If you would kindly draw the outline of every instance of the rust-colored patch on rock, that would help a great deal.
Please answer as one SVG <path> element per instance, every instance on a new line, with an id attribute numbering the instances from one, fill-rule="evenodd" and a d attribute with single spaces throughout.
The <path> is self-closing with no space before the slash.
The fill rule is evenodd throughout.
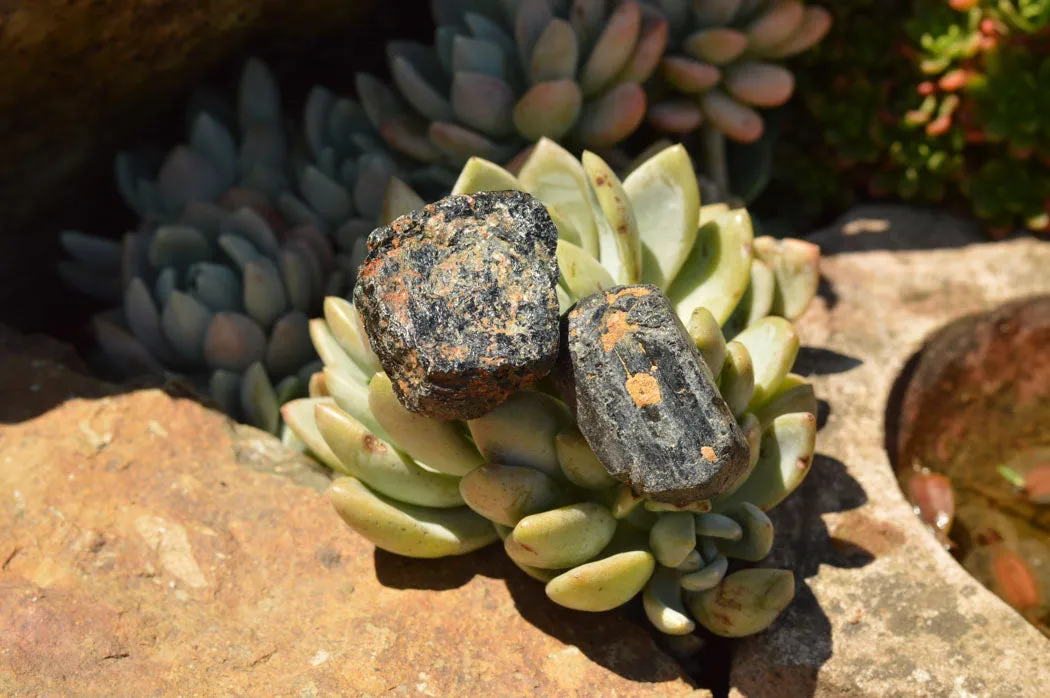
<path id="1" fill-rule="evenodd" d="M 601 339 L 603 348 L 606 353 L 611 352 L 620 340 L 636 327 L 627 321 L 627 312 L 614 310 L 609 312 L 606 321 L 606 327 Z"/>
<path id="2" fill-rule="evenodd" d="M 642 408 L 660 403 L 662 399 L 661 394 L 660 386 L 656 379 L 651 375 L 647 373 L 638 373 L 630 376 L 626 381 L 625 386 L 636 407 Z"/>
<path id="3" fill-rule="evenodd" d="M 717 462 L 717 455 L 714 449 L 709 446 L 703 446 L 701 449 L 701 455 L 707 460 L 712 463 Z"/>

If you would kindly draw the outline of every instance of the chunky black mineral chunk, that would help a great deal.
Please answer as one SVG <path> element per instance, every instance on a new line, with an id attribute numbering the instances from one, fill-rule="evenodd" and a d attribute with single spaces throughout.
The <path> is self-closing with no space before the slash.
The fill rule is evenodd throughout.
<path id="1" fill-rule="evenodd" d="M 514 392 L 534 383 L 551 371 L 558 349 L 557 230 L 543 205 L 527 193 L 507 191 L 450 196 L 404 216 L 372 232 L 368 239 L 368 253 L 359 275 L 353 298 L 372 346 L 403 405 L 411 411 L 440 419 L 472 419 L 492 410 Z"/>
<path id="2" fill-rule="evenodd" d="M 581 299 L 568 314 L 566 334 L 572 388 L 579 428 L 604 466 L 614 477 L 629 484 L 635 493 L 655 501 L 682 506 L 717 496 L 742 475 L 749 463 L 749 447 L 727 404 L 720 395 L 693 342 L 665 296 L 654 285 L 616 286 Z"/>

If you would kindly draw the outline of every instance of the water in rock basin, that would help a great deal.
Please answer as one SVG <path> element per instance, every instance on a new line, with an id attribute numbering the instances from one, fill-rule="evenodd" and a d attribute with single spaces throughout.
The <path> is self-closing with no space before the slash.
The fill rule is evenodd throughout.
<path id="1" fill-rule="evenodd" d="M 889 451 L 895 456 L 900 486 L 922 519 L 969 573 L 1014 608 L 1050 638 L 1050 350 L 1050 297 L 1042 296 L 1011 302 L 987 314 L 962 318 L 930 336 L 910 371 L 902 375 L 903 397 L 899 405 L 891 401 L 887 414 L 888 433 L 897 436 Z"/>

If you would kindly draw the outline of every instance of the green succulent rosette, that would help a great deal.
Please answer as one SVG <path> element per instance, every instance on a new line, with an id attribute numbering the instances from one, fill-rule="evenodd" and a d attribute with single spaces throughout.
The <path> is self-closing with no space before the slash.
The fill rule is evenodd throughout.
<path id="1" fill-rule="evenodd" d="M 660 64 L 660 79 L 651 86 L 652 100 L 647 120 L 658 130 L 677 135 L 691 133 L 705 124 L 737 142 L 750 143 L 760 139 L 764 129 L 763 119 L 758 110 L 782 105 L 791 97 L 796 83 L 792 71 L 780 64 L 786 59 L 806 51 L 822 39 L 831 26 L 831 14 L 822 7 L 804 4 L 799 0 L 648 0 L 649 5 L 666 18 L 671 28 L 669 47 Z"/>
<path id="2" fill-rule="evenodd" d="M 393 90 L 369 75 L 358 75 L 358 93 L 374 126 L 393 149 L 421 163 L 459 168 L 473 155 L 504 164 L 538 138 L 547 137 L 581 148 L 613 147 L 633 132 L 644 118 L 646 100 L 641 84 L 648 79 L 662 55 L 667 37 L 667 22 L 649 14 L 635 1 L 614 3 L 596 0 L 436 0 L 431 3 L 437 29 L 433 46 L 396 40 L 387 46 Z"/>
<path id="3" fill-rule="evenodd" d="M 771 551 L 774 530 L 766 512 L 788 496 L 808 473 L 815 449 L 816 399 L 811 384 L 791 371 L 800 342 L 790 320 L 801 314 L 817 291 L 819 250 L 807 242 L 754 237 L 747 212 L 720 204 L 702 207 L 691 161 L 682 146 L 667 147 L 640 164 L 622 181 L 598 155 L 586 151 L 579 160 L 550 140 L 541 140 L 517 175 L 477 157 L 466 164 L 452 192 L 460 194 L 509 189 L 527 191 L 545 204 L 558 228 L 559 297 L 563 313 L 580 297 L 620 283 L 650 282 L 666 290 L 748 439 L 751 455 L 748 472 L 717 498 L 675 507 L 641 499 L 605 471 L 553 388 L 521 391 L 483 417 L 464 422 L 435 420 L 411 413 L 401 405 L 371 348 L 354 305 L 339 297 L 326 298 L 324 319 L 311 321 L 312 338 L 325 368 L 311 379 L 310 396 L 284 405 L 284 418 L 301 445 L 340 475 L 328 492 L 337 512 L 353 530 L 388 552 L 425 559 L 464 554 L 500 540 L 514 564 L 545 585 L 548 596 L 559 605 L 586 611 L 612 610 L 641 593 L 647 616 L 662 633 L 686 634 L 698 623 L 723 636 L 743 636 L 765 629 L 794 597 L 794 578 L 788 570 L 730 568 L 730 560 L 759 561 Z M 385 199 L 385 223 L 421 205 L 422 199 L 396 181 Z"/>
<path id="4" fill-rule="evenodd" d="M 334 195 L 314 173 L 286 121 L 276 79 L 261 61 L 249 60 L 241 76 L 235 100 L 201 91 L 190 103 L 188 140 L 161 157 L 144 152 L 120 154 L 116 160 L 117 184 L 126 202 L 141 218 L 137 227 L 118 241 L 66 230 L 59 238 L 69 257 L 58 268 L 65 281 L 76 290 L 117 307 L 95 317 L 92 326 L 105 364 L 121 378 L 147 373 L 183 377 L 214 398 L 229 415 L 276 433 L 280 425 L 279 404 L 306 393 L 306 383 L 319 361 L 309 339 L 308 319 L 319 315 L 324 296 L 343 293 L 351 287 L 353 265 L 349 255 L 337 254 L 331 230 L 336 223 L 351 216 L 352 210 L 335 210 Z"/>

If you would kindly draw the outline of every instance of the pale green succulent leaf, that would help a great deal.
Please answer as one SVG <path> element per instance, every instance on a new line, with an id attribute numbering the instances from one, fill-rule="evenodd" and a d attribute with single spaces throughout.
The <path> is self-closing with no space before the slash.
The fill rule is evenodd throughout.
<path id="1" fill-rule="evenodd" d="M 559 18 L 553 18 L 538 39 L 532 51 L 530 66 L 530 77 L 533 84 L 551 80 L 574 79 L 578 60 L 578 46 L 575 33 L 568 22 Z"/>
<path id="2" fill-rule="evenodd" d="M 622 284 L 635 284 L 641 281 L 641 242 L 638 227 L 631 204 L 620 180 L 604 160 L 589 151 L 585 151 L 581 159 L 592 192 L 598 203 L 601 215 L 595 217 L 598 224 L 600 260 L 616 281 Z"/>
<path id="3" fill-rule="evenodd" d="M 522 189 L 521 185 L 515 177 L 498 165 L 478 157 L 471 157 L 461 171 L 451 193 L 455 195 L 492 191 L 517 191 Z"/>
<path id="4" fill-rule="evenodd" d="M 459 491 L 463 499 L 475 512 L 500 525 L 514 527 L 525 517 L 566 504 L 565 496 L 555 481 L 543 472 L 533 468 L 509 465 L 490 461 L 463 476 L 459 484 Z"/>
<path id="5" fill-rule="evenodd" d="M 695 629 L 695 624 L 686 611 L 679 579 L 681 575 L 677 570 L 662 566 L 658 566 L 646 585 L 643 594 L 643 607 L 648 618 L 659 631 L 671 635 L 687 635 Z"/>
<path id="6" fill-rule="evenodd" d="M 771 316 L 764 318 L 742 332 L 734 340 L 746 348 L 752 360 L 755 371 L 755 385 L 753 395 L 749 405 L 749 411 L 754 411 L 765 404 L 775 393 L 793 365 L 798 353 L 799 345 L 799 337 L 793 325 L 783 318 Z"/>
<path id="7" fill-rule="evenodd" d="M 720 324 L 725 323 L 741 300 L 750 281 L 752 231 L 750 217 L 742 208 L 715 218 L 700 229 L 682 271 L 668 290 L 668 297 L 673 302 L 680 317 L 690 317 L 696 307 L 706 307 Z"/>
<path id="8" fill-rule="evenodd" d="M 367 385 L 350 376 L 346 372 L 326 366 L 322 373 L 325 387 L 340 408 L 359 422 L 378 437 L 390 443 L 389 436 L 373 414 L 369 405 L 369 397 Z"/>
<path id="9" fill-rule="evenodd" d="M 566 219 L 579 234 L 582 248 L 594 258 L 599 254 L 598 234 L 588 193 L 588 186 L 586 174 L 581 163 L 565 149 L 548 138 L 543 138 L 536 144 L 517 177 L 524 189 L 545 204 L 549 209 L 554 208 Z"/>
<path id="10" fill-rule="evenodd" d="M 811 467 L 815 450 L 816 436 L 816 417 L 808 412 L 785 414 L 775 419 L 762 437 L 759 459 L 750 477 L 730 496 L 716 503 L 721 511 L 740 502 L 749 502 L 765 511 L 770 510 L 794 491 L 807 475 Z"/>
<path id="11" fill-rule="evenodd" d="M 511 535 L 505 542 L 505 549 L 510 557 L 521 564 L 547 569 L 563 569 L 582 564 L 598 555 L 612 539 L 616 529 L 616 521 L 606 508 L 594 502 L 582 502 L 526 516 L 517 523 Z"/>
<path id="12" fill-rule="evenodd" d="M 718 322 L 707 308 L 700 306 L 693 310 L 686 325 L 688 334 L 693 340 L 712 376 L 716 378 L 721 374 L 727 356 L 726 341 Z"/>
<path id="13" fill-rule="evenodd" d="M 240 390 L 240 403 L 245 419 L 249 424 L 269 433 L 277 435 L 280 425 L 280 402 L 272 384 L 261 362 L 254 362 L 244 373 L 241 377 Z"/>
<path id="14" fill-rule="evenodd" d="M 778 240 L 764 236 L 755 240 L 755 252 L 758 257 L 772 266 L 776 279 L 776 289 L 772 312 L 792 320 L 800 317 L 817 293 L 819 282 L 820 250 L 818 246 L 802 240 L 792 239 Z"/>
<path id="15" fill-rule="evenodd" d="M 294 433 L 316 458 L 336 472 L 347 475 L 351 474 L 341 460 L 332 450 L 318 428 L 317 422 L 315 418 L 315 408 L 320 405 L 335 406 L 335 400 L 329 397 L 313 397 L 294 400 L 284 403 L 280 409 L 282 419 L 285 425 Z"/>
<path id="16" fill-rule="evenodd" d="M 460 478 L 423 469 L 405 455 L 397 451 L 393 446 L 372 434 L 366 427 L 330 402 L 322 402 L 315 406 L 314 416 L 316 428 L 342 465 L 342 471 L 360 480 L 370 488 L 379 493 L 405 503 L 438 508 L 462 507 L 464 501 L 459 492 Z"/>
<path id="17" fill-rule="evenodd" d="M 700 204 L 700 195 L 693 167 L 687 152 L 680 144 L 661 151 L 634 170 L 622 184 L 635 214 L 643 249 L 642 281 L 666 289 L 678 274 L 695 243 Z"/>
<path id="18" fill-rule="evenodd" d="M 612 488 L 617 482 L 601 463 L 582 434 L 576 426 L 570 425 L 560 431 L 555 440 L 556 452 L 562 472 L 574 485 L 590 490 L 600 490 Z"/>
<path id="19" fill-rule="evenodd" d="M 719 384 L 720 392 L 735 416 L 740 417 L 746 410 L 754 394 L 755 382 L 755 367 L 752 359 L 746 347 L 738 341 L 731 341 L 726 346 L 726 359 L 719 377 Z"/>
<path id="20" fill-rule="evenodd" d="M 713 633 L 726 637 L 742 637 L 758 633 L 770 626 L 794 597 L 794 578 L 792 573 L 786 570 L 764 569 L 744 569 L 727 576 L 718 586 L 689 597 L 687 603 L 697 621 Z"/>
<path id="21" fill-rule="evenodd" d="M 755 414 L 763 429 L 767 428 L 777 418 L 783 415 L 800 412 L 807 412 L 816 416 L 818 409 L 817 399 L 812 384 L 805 378 L 797 374 L 789 373 L 780 384 L 775 393 Z"/>
<path id="22" fill-rule="evenodd" d="M 340 297 L 330 296 L 324 300 L 324 317 L 333 336 L 346 353 L 370 380 L 372 374 L 381 370 L 380 362 L 372 349 L 364 332 L 360 316 L 355 306 L 349 301 Z"/>
<path id="23" fill-rule="evenodd" d="M 641 592 L 655 570 L 655 560 L 649 552 L 641 549 L 616 554 L 578 566 L 560 575 L 549 582 L 545 589 L 547 596 L 557 604 L 576 610 L 595 612 L 607 611 L 622 605 Z"/>
<path id="24" fill-rule="evenodd" d="M 464 475 L 483 463 L 484 459 L 459 427 L 454 423 L 425 417 L 408 411 L 396 397 L 391 380 L 383 373 L 377 373 L 369 383 L 368 403 L 372 413 L 390 439 L 385 439 L 417 461 L 436 471 L 452 475 Z"/>
<path id="25" fill-rule="evenodd" d="M 680 585 L 682 589 L 691 592 L 696 592 L 710 589 L 718 585 L 724 577 L 728 569 L 728 559 L 723 555 L 719 554 L 710 562 L 702 566 L 701 568 L 684 575 L 680 579 Z"/>
<path id="26" fill-rule="evenodd" d="M 723 328 L 725 336 L 733 338 L 748 327 L 768 316 L 772 311 L 776 286 L 776 281 L 772 268 L 760 259 L 752 259 L 750 273 L 751 277 L 750 282 L 744 295 Z"/>
<path id="27" fill-rule="evenodd" d="M 694 514 L 683 511 L 662 513 L 650 532 L 650 547 L 657 561 L 663 566 L 673 568 L 681 564 L 696 545 L 696 534 Z"/>
<path id="28" fill-rule="evenodd" d="M 561 477 L 555 441 L 556 437 L 565 425 L 571 422 L 571 417 L 567 409 L 561 402 L 550 396 L 536 391 L 524 390 L 516 393 L 485 415 L 469 421 L 468 426 L 476 447 L 489 462 L 530 467 L 542 471 L 552 477 Z"/>
<path id="29" fill-rule="evenodd" d="M 371 378 L 371 374 L 360 366 L 342 346 L 333 333 L 331 327 L 322 319 L 312 319 L 309 326 L 310 337 L 314 347 L 327 369 L 337 371 L 348 379 L 361 386 L 367 386 Z"/>
<path id="30" fill-rule="evenodd" d="M 573 301 L 601 290 L 613 287 L 617 284 L 608 271 L 598 260 L 582 249 L 565 240 L 559 240 L 557 246 L 557 255 L 561 281 Z"/>
<path id="31" fill-rule="evenodd" d="M 335 481 L 329 489 L 329 497 L 341 518 L 355 531 L 383 550 L 408 557 L 435 558 L 469 553 L 496 541 L 498 537 L 490 522 L 466 507 L 448 508 L 420 507 L 391 499 L 372 491 L 354 477 L 344 477 Z"/>

